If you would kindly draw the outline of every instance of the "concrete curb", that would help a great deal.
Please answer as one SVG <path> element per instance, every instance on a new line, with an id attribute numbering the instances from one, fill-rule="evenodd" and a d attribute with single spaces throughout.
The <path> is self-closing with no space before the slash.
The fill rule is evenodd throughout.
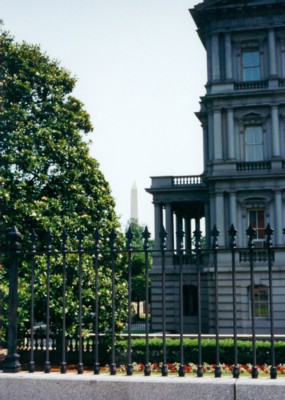
<path id="1" fill-rule="evenodd" d="M 231 378 L 201 378 L 189 377 L 183 378 L 175 377 L 137 376 L 127 377 L 123 375 L 112 376 L 104 375 L 95 376 L 87 373 L 83 375 L 71 374 L 62 375 L 58 373 L 52 373 L 48 374 L 38 373 L 31 374 L 24 372 L 16 374 L 8 374 L 0 373 L 0 400 L 71 400 L 75 399 L 94 400 L 108 400 L 112 399 L 117 400 L 172 400 L 176 399 L 183 400 L 249 400 L 254 399 L 263 400 L 279 400 L 284 398 L 285 384 L 285 379 L 273 380 L 263 378 L 256 380 L 249 378 L 242 378 L 238 380 Z"/>

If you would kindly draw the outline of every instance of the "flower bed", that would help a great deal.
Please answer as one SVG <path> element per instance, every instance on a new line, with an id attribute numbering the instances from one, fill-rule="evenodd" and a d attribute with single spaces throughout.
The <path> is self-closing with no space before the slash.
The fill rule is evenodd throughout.
<path id="1" fill-rule="evenodd" d="M 193 363 L 190 363 L 184 366 L 186 376 L 196 376 L 197 370 L 197 365 Z M 260 377 L 265 377 L 270 375 L 270 370 L 272 366 L 265 364 L 263 365 L 257 365 L 258 371 Z M 203 363 L 203 373 L 207 376 L 213 376 L 215 370 L 216 364 L 211 364 Z M 240 376 L 250 376 L 252 371 L 252 365 L 248 363 L 249 364 L 240 364 Z M 222 376 L 232 376 L 233 365 L 228 365 L 223 363 L 221 364 Z M 139 363 L 133 362 L 132 365 L 134 374 L 144 374 L 144 363 Z M 180 363 L 167 363 L 168 369 L 169 374 L 178 374 Z M 149 366 L 151 366 L 151 370 L 153 374 L 161 374 L 162 363 L 154 363 Z M 279 376 L 285 376 L 285 364 L 279 364 L 276 368 Z M 127 365 L 119 365 L 116 369 L 117 374 L 122 374 L 126 373 L 127 369 Z M 108 365 L 104 365 L 106 366 L 102 366 L 100 372 L 104 374 L 110 373 L 110 369 Z M 67 372 L 76 372 L 78 367 L 74 365 L 68 368 Z M 85 372 L 92 372 L 92 366 L 83 368 Z M 52 369 L 55 373 L 59 371 L 59 367 L 55 367 Z"/>

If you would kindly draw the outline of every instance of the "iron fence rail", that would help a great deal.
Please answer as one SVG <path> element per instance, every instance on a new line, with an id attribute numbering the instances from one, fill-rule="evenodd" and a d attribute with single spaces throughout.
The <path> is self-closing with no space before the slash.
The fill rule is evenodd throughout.
<path id="1" fill-rule="evenodd" d="M 92 349 L 94 374 L 100 374 L 100 347 L 102 339 L 106 332 L 100 332 L 99 322 L 100 308 L 100 271 L 103 254 L 107 254 L 111 277 L 111 319 L 108 333 L 111 339 L 110 375 L 116 375 L 116 309 L 117 305 L 116 280 L 116 263 L 119 256 L 126 255 L 128 289 L 127 300 L 127 335 L 128 343 L 126 363 L 126 375 L 133 375 L 132 358 L 132 265 L 134 253 L 142 253 L 144 257 L 145 287 L 145 359 L 144 374 L 148 377 L 151 373 L 149 342 L 151 335 L 149 326 L 150 322 L 149 295 L 150 256 L 155 257 L 159 260 L 161 268 L 161 330 L 162 339 L 161 372 L 162 376 L 168 376 L 167 355 L 167 346 L 166 283 L 167 277 L 166 258 L 169 252 L 166 248 L 167 233 L 163 227 L 160 236 L 161 241 L 159 250 L 149 249 L 150 234 L 146 228 L 142 235 L 142 246 L 139 250 L 132 247 L 133 235 L 130 229 L 127 233 L 125 246 L 116 246 L 117 235 L 114 229 L 109 235 L 107 248 L 100 248 L 101 235 L 97 229 L 94 234 L 92 248 L 86 249 L 83 244 L 84 236 L 80 232 L 77 237 L 77 249 L 68 250 L 66 233 L 62 233 L 60 249 L 54 249 L 51 243 L 52 239 L 50 233 L 46 236 L 44 249 L 37 250 L 37 236 L 32 232 L 29 249 L 23 249 L 21 243 L 21 234 L 14 226 L 9 233 L 8 261 L 9 275 L 8 353 L 3 368 L 4 372 L 19 372 L 21 368 L 18 352 L 18 318 L 17 314 L 18 300 L 18 285 L 19 267 L 24 257 L 29 258 L 31 290 L 30 321 L 30 330 L 26 344 L 30 351 L 29 372 L 33 373 L 36 369 L 35 352 L 40 349 L 45 351 L 44 373 L 49 373 L 51 368 L 50 354 L 55 348 L 54 339 L 51 329 L 52 323 L 50 314 L 52 265 L 54 256 L 61 257 L 62 289 L 61 354 L 60 373 L 65 374 L 67 369 L 67 353 L 72 349 L 78 352 L 77 373 L 82 374 L 84 370 L 83 359 L 84 349 Z M 197 318 L 198 358 L 197 377 L 203 377 L 202 330 L 202 296 L 201 279 L 203 252 L 212 255 L 214 287 L 216 355 L 216 362 L 214 374 L 217 378 L 221 376 L 220 349 L 220 341 L 223 336 L 220 332 L 220 323 L 219 302 L 222 295 L 219 291 L 219 246 L 218 241 L 219 231 L 215 225 L 211 233 L 213 239 L 211 249 L 201 249 L 201 230 L 194 231 L 194 246 L 191 259 L 195 264 L 197 287 Z M 66 324 L 68 300 L 67 295 L 68 257 L 72 253 L 76 258 L 78 281 L 78 298 L 77 337 L 72 339 L 66 332 Z M 232 225 L 229 231 L 229 250 L 231 254 L 232 302 L 232 336 L 234 341 L 233 354 L 234 361 L 233 377 L 238 378 L 240 373 L 238 358 L 238 321 L 236 307 L 237 296 L 236 259 L 237 248 L 235 238 L 238 232 Z M 83 330 L 84 303 L 82 267 L 86 256 L 92 257 L 92 266 L 95 272 L 93 328 L 90 338 L 85 338 Z M 185 251 L 183 247 L 183 231 L 177 233 L 177 248 L 170 254 L 174 254 L 179 265 L 179 330 L 180 350 L 178 355 L 180 364 L 178 372 L 179 376 L 185 376 L 184 341 L 184 310 L 183 287 L 185 268 Z M 35 328 L 35 279 L 37 272 L 37 259 L 39 255 L 44 256 L 46 261 L 46 272 L 45 339 L 39 338 Z M 275 354 L 275 339 L 272 268 L 273 264 L 272 230 L 269 224 L 266 229 L 265 247 L 269 284 L 269 305 L 270 325 L 269 334 L 271 345 L 271 366 L 270 375 L 273 380 L 277 377 Z M 258 378 L 258 369 L 256 363 L 256 344 L 257 336 L 255 322 L 254 272 L 255 254 L 254 244 L 255 230 L 250 226 L 247 231 L 248 247 L 241 250 L 248 253 L 251 295 L 251 336 L 253 356 L 252 378 Z"/>

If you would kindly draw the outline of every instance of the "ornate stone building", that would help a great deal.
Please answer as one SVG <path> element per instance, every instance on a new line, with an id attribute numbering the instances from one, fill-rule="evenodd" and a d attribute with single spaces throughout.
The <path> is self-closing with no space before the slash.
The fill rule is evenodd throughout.
<path id="1" fill-rule="evenodd" d="M 167 250 L 175 248 L 175 235 L 180 225 L 185 233 L 184 244 L 186 255 L 184 259 L 184 332 L 195 332 L 197 319 L 196 300 L 197 292 L 192 253 L 192 233 L 200 224 L 201 218 L 205 223 L 206 245 L 211 245 L 210 232 L 215 223 L 220 232 L 219 247 L 224 250 L 219 257 L 219 303 L 222 332 L 232 331 L 231 270 L 228 231 L 232 223 L 238 231 L 237 240 L 237 309 L 239 333 L 247 333 L 250 329 L 250 282 L 248 260 L 245 249 L 247 245 L 246 230 L 250 223 L 256 230 L 255 248 L 260 249 L 255 264 L 255 315 L 258 332 L 265 332 L 269 325 L 269 302 L 267 261 L 263 249 L 266 225 L 269 221 L 274 231 L 273 239 L 274 251 L 273 273 L 274 283 L 274 315 L 276 332 L 285 332 L 285 279 L 284 275 L 285 265 L 284 239 L 283 234 L 285 197 L 285 0 L 204 0 L 189 11 L 196 24 L 200 39 L 207 52 L 207 75 L 206 92 L 200 103 L 200 111 L 196 114 L 202 124 L 204 149 L 204 172 L 199 176 L 174 176 L 153 177 L 151 186 L 147 191 L 152 194 L 155 211 L 155 235 L 156 249 L 160 246 L 159 232 L 164 225 L 167 232 Z M 168 330 L 179 331 L 179 293 L 178 270 L 173 253 L 169 251 L 166 255 L 167 280 L 166 285 L 166 322 Z M 205 257 L 202 269 L 202 304 L 203 332 L 213 332 L 214 327 L 213 267 L 210 260 Z M 161 261 L 157 255 L 152 270 L 152 310 L 153 330 L 161 327 Z"/>

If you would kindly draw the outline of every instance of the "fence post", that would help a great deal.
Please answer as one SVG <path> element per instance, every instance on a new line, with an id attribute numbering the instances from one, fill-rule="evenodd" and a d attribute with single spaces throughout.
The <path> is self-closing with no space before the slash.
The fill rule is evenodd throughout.
<path id="1" fill-rule="evenodd" d="M 250 225 L 246 232 L 249 238 L 248 240 L 248 244 L 250 261 L 250 271 L 251 293 L 251 311 L 252 333 L 252 341 L 253 363 L 252 370 L 251 374 L 253 379 L 259 378 L 258 377 L 258 369 L 256 365 L 256 336 L 255 317 L 254 290 L 255 286 L 254 279 L 253 253 L 254 245 L 254 239 L 256 236 L 256 230 Z"/>
<path id="2" fill-rule="evenodd" d="M 9 293 L 8 336 L 8 354 L 5 360 L 3 367 L 3 371 L 13 373 L 21 371 L 21 365 L 19 361 L 19 356 L 17 353 L 17 327 L 18 289 L 18 257 L 21 250 L 21 246 L 20 242 L 22 235 L 15 226 L 11 228 L 8 234 L 9 242 L 8 248 L 9 258 Z"/>
<path id="3" fill-rule="evenodd" d="M 215 368 L 214 375 L 217 378 L 221 377 L 222 372 L 220 363 L 220 359 L 219 324 L 219 304 L 218 281 L 218 270 L 217 253 L 219 245 L 218 244 L 218 237 L 220 233 L 215 224 L 211 233 L 212 238 L 213 236 L 213 241 L 212 245 L 214 260 L 214 290 L 215 312 L 215 320 L 216 342 L 216 364 Z"/>
<path id="4" fill-rule="evenodd" d="M 162 327 L 163 333 L 162 331 L 163 347 L 163 358 L 161 370 L 162 376 L 167 376 L 168 374 L 168 367 L 166 361 L 166 308 L 165 289 L 166 283 L 165 258 L 166 242 L 167 234 L 168 234 L 163 225 L 160 234 L 160 238 L 161 242 L 160 245 L 161 250 L 162 268 Z"/>
<path id="5" fill-rule="evenodd" d="M 200 243 L 202 233 L 198 227 L 197 227 L 195 231 L 194 230 L 195 245 L 196 265 L 197 281 L 198 303 L 198 360 L 197 373 L 197 377 L 203 377 L 202 353 L 202 326 L 201 303 L 201 272 L 200 268 L 201 258 L 201 241 Z"/>

